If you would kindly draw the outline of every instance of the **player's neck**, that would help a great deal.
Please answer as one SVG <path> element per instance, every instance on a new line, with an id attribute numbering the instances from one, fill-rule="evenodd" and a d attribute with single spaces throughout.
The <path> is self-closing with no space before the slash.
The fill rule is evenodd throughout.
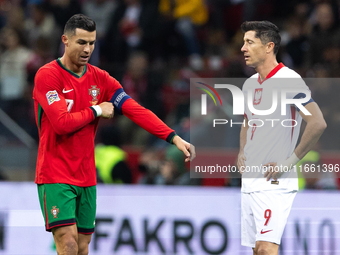
<path id="1" fill-rule="evenodd" d="M 256 67 L 255 69 L 259 74 L 261 81 L 265 79 L 268 75 L 278 64 L 277 60 L 275 59 L 273 59 L 269 61 L 266 61 L 262 64 Z"/>
<path id="2" fill-rule="evenodd" d="M 74 73 L 78 75 L 80 75 L 82 74 L 84 70 L 84 66 L 80 66 L 76 65 L 68 58 L 64 55 L 60 58 L 61 63 L 64 65 L 65 69 L 66 68 Z"/>

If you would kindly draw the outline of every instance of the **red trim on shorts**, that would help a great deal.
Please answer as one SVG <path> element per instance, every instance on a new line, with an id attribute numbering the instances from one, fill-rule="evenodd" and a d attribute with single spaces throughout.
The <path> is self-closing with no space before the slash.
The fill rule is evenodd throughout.
<path id="1" fill-rule="evenodd" d="M 46 198 L 46 192 L 44 192 L 44 206 L 45 212 L 46 226 L 46 230 L 49 229 L 48 217 L 47 213 Z"/>
<path id="2" fill-rule="evenodd" d="M 94 231 L 92 232 L 78 232 L 78 234 L 90 235 L 94 233 Z"/>
<path id="3" fill-rule="evenodd" d="M 75 222 L 73 223 L 67 223 L 63 224 L 55 225 L 47 229 L 46 230 L 50 232 L 53 228 L 64 226 L 73 225 L 77 223 Z"/>
<path id="4" fill-rule="evenodd" d="M 95 229 L 93 228 L 82 228 L 78 227 L 78 233 L 87 235 L 88 234 L 93 234 Z"/>

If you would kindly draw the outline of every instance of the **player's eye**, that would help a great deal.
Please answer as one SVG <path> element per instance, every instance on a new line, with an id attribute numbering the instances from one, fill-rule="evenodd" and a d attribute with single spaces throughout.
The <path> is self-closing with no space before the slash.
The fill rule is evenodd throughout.
<path id="1" fill-rule="evenodd" d="M 90 45 L 94 45 L 95 42 L 90 42 Z"/>

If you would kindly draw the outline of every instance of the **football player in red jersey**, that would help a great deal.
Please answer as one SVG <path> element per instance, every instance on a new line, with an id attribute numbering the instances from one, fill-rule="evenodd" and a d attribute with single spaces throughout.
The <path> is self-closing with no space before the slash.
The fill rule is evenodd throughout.
<path id="1" fill-rule="evenodd" d="M 125 93 L 120 83 L 104 71 L 87 63 L 95 47 L 96 35 L 96 26 L 93 20 L 80 14 L 71 17 L 65 25 L 62 41 L 65 46 L 65 51 L 62 57 L 41 67 L 36 75 L 33 95 L 35 106 L 36 121 L 39 131 L 39 146 L 35 181 L 38 185 L 39 200 L 45 221 L 47 231 L 52 231 L 58 254 L 69 255 L 88 254 L 88 248 L 94 228 L 96 205 L 96 174 L 94 158 L 94 139 L 100 117 L 107 118 L 112 118 L 115 112 L 125 115 L 144 129 L 162 139 L 174 144 L 184 153 L 186 163 L 195 157 L 195 149 L 191 144 L 183 140 L 154 114 L 140 105 Z"/>

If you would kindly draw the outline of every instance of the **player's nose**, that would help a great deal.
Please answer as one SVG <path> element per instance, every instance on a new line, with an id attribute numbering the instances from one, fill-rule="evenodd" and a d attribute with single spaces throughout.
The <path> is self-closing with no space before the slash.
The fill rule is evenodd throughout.
<path id="1" fill-rule="evenodd" d="M 90 51 L 90 46 L 91 45 L 87 44 L 86 45 L 84 48 L 84 52 L 89 53 Z"/>
<path id="2" fill-rule="evenodd" d="M 246 46 L 244 45 L 246 44 L 244 44 L 241 49 L 241 52 L 246 52 L 247 50 Z"/>

